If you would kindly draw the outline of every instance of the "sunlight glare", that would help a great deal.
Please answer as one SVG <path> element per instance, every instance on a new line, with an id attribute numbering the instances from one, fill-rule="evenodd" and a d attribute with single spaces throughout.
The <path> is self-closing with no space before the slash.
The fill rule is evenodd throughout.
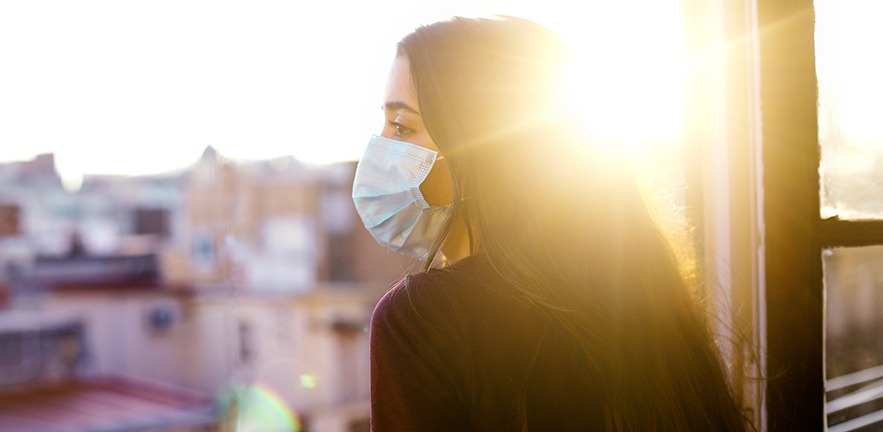
<path id="1" fill-rule="evenodd" d="M 299 4 L 280 0 L 250 4 L 161 0 L 146 5 L 94 0 L 76 3 L 50 0 L 44 6 L 20 1 L 0 4 L 0 54 L 14 67 L 0 69 L 0 117 L 5 119 L 0 130 L 0 160 L 25 160 L 39 153 L 55 153 L 61 174 L 72 189 L 84 174 L 155 174 L 184 168 L 195 162 L 208 144 L 230 159 L 266 159 L 289 155 L 311 164 L 357 159 L 369 136 L 377 132 L 376 110 L 397 40 L 416 26 L 452 16 L 514 15 L 534 20 L 561 34 L 578 51 L 578 80 L 572 94 L 587 123 L 638 147 L 678 138 L 681 112 L 679 9 L 677 1 L 625 0 L 618 2 L 591 1 L 579 6 L 565 0 L 542 1 L 462 0 L 419 2 L 404 10 L 392 1 Z"/>
<path id="2" fill-rule="evenodd" d="M 561 32 L 571 43 L 574 53 L 570 82 L 570 105 L 595 135 L 607 138 L 630 154 L 642 154 L 646 152 L 667 151 L 680 144 L 682 122 L 685 60 L 680 23 L 680 10 L 677 2 L 654 2 L 647 0 L 635 0 L 610 6 L 590 22 L 571 25 L 550 26 L 565 28 Z"/>
<path id="3" fill-rule="evenodd" d="M 833 1 L 816 1 L 817 27 L 816 48 L 818 56 L 817 69 L 820 87 L 820 100 L 824 106 L 822 114 L 832 116 L 844 138 L 853 146 L 883 149 L 883 130 L 878 119 L 883 118 L 883 106 L 879 102 L 883 97 L 883 58 L 875 52 L 883 38 L 883 29 L 877 21 L 883 13 L 883 3 L 871 0 Z"/>

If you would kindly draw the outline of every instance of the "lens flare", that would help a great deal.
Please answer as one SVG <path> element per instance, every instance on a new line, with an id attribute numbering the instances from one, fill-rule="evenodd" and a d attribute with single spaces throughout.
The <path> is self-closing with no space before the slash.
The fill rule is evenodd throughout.
<path id="1" fill-rule="evenodd" d="M 227 419 L 235 426 L 233 430 L 237 432 L 259 432 L 263 431 L 300 432 L 304 429 L 298 417 L 287 405 L 281 396 L 265 384 L 258 383 L 244 387 L 232 387 L 226 392 L 227 396 L 223 404 L 223 411 Z"/>
<path id="2" fill-rule="evenodd" d="M 317 384 L 317 380 L 315 376 L 308 374 L 300 374 L 300 382 L 302 387 L 308 389 L 312 389 L 316 388 Z"/>

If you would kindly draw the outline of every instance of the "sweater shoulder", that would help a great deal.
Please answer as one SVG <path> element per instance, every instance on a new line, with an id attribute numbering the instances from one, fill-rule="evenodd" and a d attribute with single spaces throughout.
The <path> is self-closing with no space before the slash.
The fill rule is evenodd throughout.
<path id="1" fill-rule="evenodd" d="M 491 302 L 486 280 L 481 280 L 486 272 L 484 260 L 477 257 L 470 257 L 448 268 L 432 270 L 407 276 L 386 293 L 376 306 L 372 318 L 372 323 L 380 322 L 393 324 L 434 328 L 455 326 L 458 321 L 467 320 L 471 312 L 487 302 Z"/>

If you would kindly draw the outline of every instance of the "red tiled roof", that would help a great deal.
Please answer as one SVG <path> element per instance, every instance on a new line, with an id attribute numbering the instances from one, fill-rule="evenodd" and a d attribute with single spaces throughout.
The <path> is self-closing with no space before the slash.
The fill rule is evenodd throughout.
<path id="1" fill-rule="evenodd" d="M 119 379 L 89 381 L 0 394 L 0 432 L 31 432 L 35 431 L 56 432 L 106 432 L 142 429 L 159 430 L 169 427 L 212 425 L 215 421 L 214 405 L 210 398 L 190 392 L 141 384 Z"/>

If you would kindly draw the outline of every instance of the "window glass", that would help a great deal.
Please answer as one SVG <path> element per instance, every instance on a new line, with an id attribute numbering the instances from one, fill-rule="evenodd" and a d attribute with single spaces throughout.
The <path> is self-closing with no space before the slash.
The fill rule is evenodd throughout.
<path id="1" fill-rule="evenodd" d="M 853 430 L 849 422 L 875 421 L 877 427 L 883 426 L 883 246 L 855 248 L 836 248 L 823 251 L 826 297 L 826 316 L 825 320 L 826 336 L 826 382 L 828 423 L 832 430 Z M 839 424 L 845 425 L 837 428 L 832 427 Z"/>
<path id="2" fill-rule="evenodd" d="M 818 113 L 821 156 L 820 170 L 821 182 L 820 198 L 822 218 L 837 217 L 841 219 L 873 219 L 883 217 L 883 123 L 883 103 L 883 59 L 878 53 L 883 40 L 883 26 L 879 26 L 879 17 L 883 12 L 883 2 L 872 0 L 816 0 L 816 61 L 819 97 Z"/>

